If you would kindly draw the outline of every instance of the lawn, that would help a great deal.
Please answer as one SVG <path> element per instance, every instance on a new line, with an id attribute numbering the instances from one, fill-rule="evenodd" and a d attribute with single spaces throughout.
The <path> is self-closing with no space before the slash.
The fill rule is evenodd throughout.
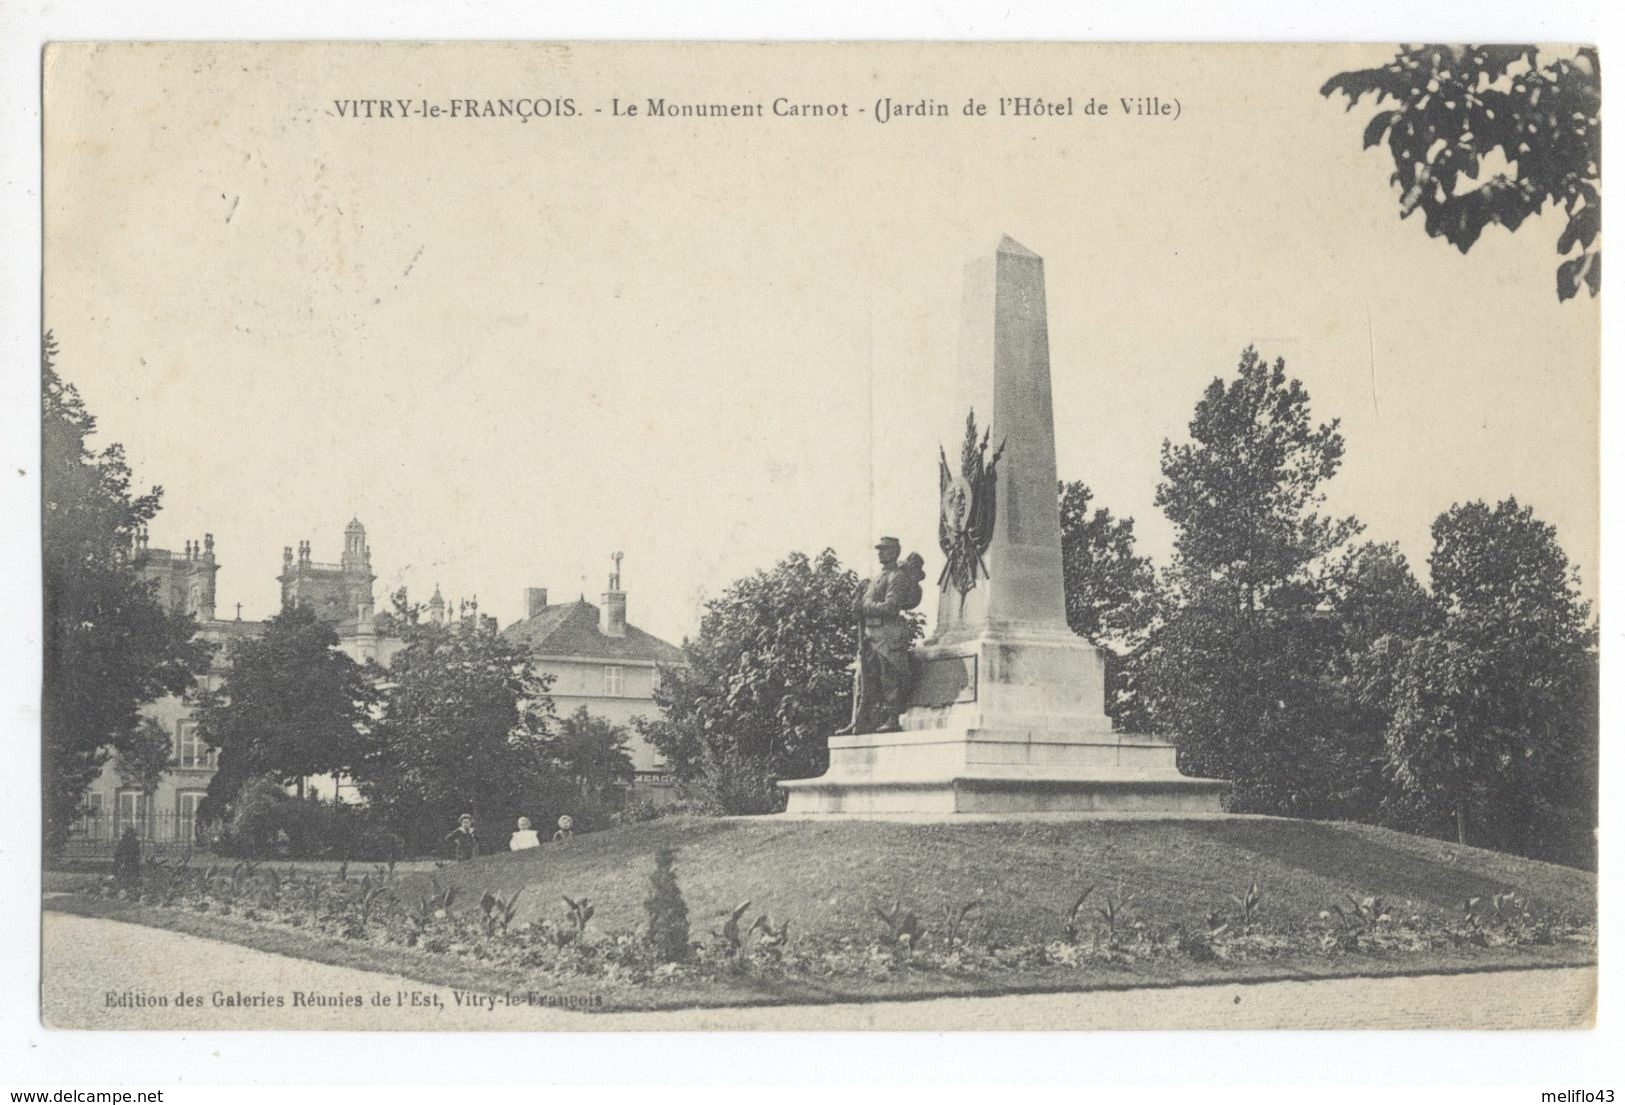
<path id="1" fill-rule="evenodd" d="M 336 872 L 197 872 L 163 892 L 170 875 L 157 869 L 137 902 L 78 877 L 48 879 L 48 908 L 168 928 L 290 955 L 492 992 L 531 989 L 594 995 L 609 1009 L 881 999 L 1366 975 L 1413 974 L 1595 963 L 1595 877 L 1587 872 L 1367 827 L 1261 818 L 925 823 L 672 818 L 590 835 L 524 852 L 396 874 L 369 919 L 358 914 L 360 897 L 379 888 L 367 866 Z M 640 939 L 655 854 L 672 848 L 695 947 L 689 963 L 664 968 Z M 740 930 L 761 913 L 790 928 L 788 940 L 730 942 L 723 929 L 730 913 L 748 899 Z M 875 910 L 899 906 L 924 924 L 905 946 L 890 936 Z M 1464 902 L 1512 894 L 1515 905 L 1482 926 L 1464 921 Z M 593 902 L 593 917 L 578 937 L 567 918 L 565 897 Z M 493 929 L 487 894 L 505 900 L 519 893 L 511 919 Z M 1256 885 L 1259 907 L 1249 919 L 1237 903 Z M 946 918 L 963 911 L 964 923 L 951 940 Z M 1072 903 L 1091 886 L 1085 909 L 1070 917 Z M 1347 913 L 1366 914 L 1351 934 Z"/>
<path id="2" fill-rule="evenodd" d="M 1351 895 L 1385 897 L 1413 911 L 1453 920 L 1470 897 L 1513 892 L 1532 905 L 1594 919 L 1597 895 L 1594 875 L 1574 869 L 1364 826 L 1259 818 L 941 823 L 933 824 L 682 818 L 646 823 L 524 852 L 491 856 L 406 878 L 408 892 L 435 884 L 457 888 L 454 908 L 475 909 L 486 891 L 506 895 L 523 888 L 515 920 L 557 919 L 565 897 L 593 899 L 599 926 L 631 931 L 644 921 L 644 901 L 657 849 L 676 849 L 678 880 L 698 933 L 717 927 L 742 900 L 807 934 L 831 937 L 868 936 L 880 925 L 873 908 L 902 902 L 932 927 L 947 909 L 980 902 L 966 921 L 973 934 L 1004 944 L 1055 938 L 1065 913 L 1084 888 L 1132 894 L 1131 911 L 1146 922 L 1195 924 L 1259 882 L 1264 916 L 1302 922 Z"/>

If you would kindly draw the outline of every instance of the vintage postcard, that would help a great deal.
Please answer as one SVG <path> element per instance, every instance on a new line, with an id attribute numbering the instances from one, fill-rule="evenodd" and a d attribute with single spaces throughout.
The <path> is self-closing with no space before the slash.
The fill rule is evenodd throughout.
<path id="1" fill-rule="evenodd" d="M 1600 149 L 1599 53 L 1581 45 L 465 44 L 58 43 L 44 51 L 42 1019 L 53 1029 L 210 1030 L 1589 1028 L 1597 978 Z"/>

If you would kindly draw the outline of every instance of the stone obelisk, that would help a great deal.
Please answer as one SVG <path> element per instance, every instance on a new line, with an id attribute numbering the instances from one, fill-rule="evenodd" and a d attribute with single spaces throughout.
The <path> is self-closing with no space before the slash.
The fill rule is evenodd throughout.
<path id="1" fill-rule="evenodd" d="M 1057 481 L 1043 260 L 1006 236 L 992 255 L 972 260 L 966 270 L 954 421 L 944 428 L 944 451 L 951 473 L 957 473 L 968 419 L 973 417 L 1002 455 L 996 468 L 997 492 L 990 544 L 983 555 L 988 575 L 964 594 L 951 586 L 940 591 L 935 639 L 952 641 L 990 631 L 1067 632 L 1056 489 Z"/>
<path id="2" fill-rule="evenodd" d="M 1173 746 L 1155 737 L 1114 732 L 1106 714 L 1102 652 L 1069 631 L 1065 615 L 1043 259 L 1006 236 L 992 253 L 967 265 L 955 425 L 945 431 L 939 471 L 939 521 L 947 564 L 940 575 L 935 632 L 913 655 L 916 680 L 900 731 L 830 738 L 830 771 L 818 779 L 787 781 L 790 815 L 907 816 L 932 813 L 1217 812 L 1226 783 L 1180 775 Z"/>

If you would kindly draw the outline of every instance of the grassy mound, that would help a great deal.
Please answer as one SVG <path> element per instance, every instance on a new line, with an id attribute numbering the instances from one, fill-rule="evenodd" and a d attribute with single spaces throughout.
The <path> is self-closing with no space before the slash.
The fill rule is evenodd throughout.
<path id="1" fill-rule="evenodd" d="M 740 1004 L 886 1000 L 925 997 L 1585 965 L 1596 962 L 1595 878 L 1585 872 L 1365 827 L 1269 819 L 1142 820 L 924 824 L 675 818 L 413 874 L 382 887 L 367 873 L 152 867 L 130 892 L 78 875 L 59 875 L 45 907 L 168 928 L 276 952 L 495 994 L 536 993 L 591 998 L 595 1008 L 679 1008 Z M 690 922 L 688 955 L 671 964 L 640 937 L 657 852 L 672 848 Z M 597 911 L 580 937 L 564 919 L 564 897 L 592 899 Z M 773 918 L 770 932 L 723 930 L 727 915 L 745 898 L 752 902 L 740 928 L 762 913 Z M 875 911 L 896 902 L 925 926 L 894 925 L 908 940 L 884 932 Z M 487 891 L 505 902 L 520 892 L 514 917 L 480 908 Z M 1083 887 L 1097 888 L 1069 933 L 1066 916 Z M 1236 903 L 1257 880 L 1263 908 L 1249 912 Z M 1462 917 L 1468 898 L 1493 911 Z"/>
<path id="2" fill-rule="evenodd" d="M 670 846 L 677 851 L 676 872 L 697 940 L 718 929 L 734 906 L 745 901 L 806 935 L 869 938 L 881 927 L 874 910 L 901 900 L 930 929 L 940 928 L 945 911 L 979 900 L 967 923 L 980 939 L 997 944 L 1054 940 L 1066 912 L 1084 887 L 1132 893 L 1132 915 L 1149 923 L 1199 925 L 1211 908 L 1233 909 L 1232 895 L 1243 895 L 1255 878 L 1263 891 L 1263 917 L 1302 924 L 1348 895 L 1383 897 L 1405 912 L 1454 921 L 1467 898 L 1512 892 L 1530 907 L 1595 919 L 1596 877 L 1584 871 L 1364 826 L 1274 819 L 1146 820 L 938 824 L 684 818 L 662 820 L 595 834 L 525 852 L 490 856 L 408 878 L 402 888 L 408 894 L 455 886 L 454 910 L 476 910 L 487 890 L 505 897 L 523 887 L 515 921 L 561 920 L 565 896 L 594 901 L 596 928 L 630 932 L 645 923 L 644 903 L 657 850 Z"/>

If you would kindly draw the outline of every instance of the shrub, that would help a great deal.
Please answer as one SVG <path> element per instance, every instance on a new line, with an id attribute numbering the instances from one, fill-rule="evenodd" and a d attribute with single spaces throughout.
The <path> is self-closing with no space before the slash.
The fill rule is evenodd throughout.
<path id="1" fill-rule="evenodd" d="M 621 807 L 612 817 L 614 824 L 619 825 L 637 824 L 654 820 L 681 812 L 683 807 L 674 802 L 659 802 L 645 794 L 631 793 L 626 798 Z"/>
<path id="2" fill-rule="evenodd" d="M 702 813 L 715 815 L 753 815 L 779 813 L 786 808 L 787 793 L 776 785 L 777 778 L 772 772 L 767 760 L 731 750 L 704 754 L 700 761 L 698 774 L 682 783 L 681 798 Z"/>
<path id="3" fill-rule="evenodd" d="M 287 801 L 287 795 L 272 777 L 266 776 L 247 780 L 231 804 L 231 814 L 226 824 L 227 848 L 238 854 L 263 856 L 274 853 L 280 828 L 278 806 Z"/>
<path id="4" fill-rule="evenodd" d="M 390 830 L 380 819 L 365 808 L 361 808 L 358 812 L 347 816 L 352 823 L 352 833 L 348 848 L 344 850 L 347 858 L 362 860 L 389 862 L 397 861 L 405 857 L 405 841 L 400 835 Z M 353 810 L 357 807 L 340 807 Z"/>
<path id="5" fill-rule="evenodd" d="M 650 880 L 651 891 L 645 903 L 648 916 L 648 939 L 656 954 L 665 962 L 681 962 L 689 956 L 689 924 L 687 907 L 677 883 L 673 866 L 675 855 L 671 849 L 665 848 L 657 852 L 654 871 Z"/>
<path id="6" fill-rule="evenodd" d="M 373 807 L 290 797 L 273 776 L 250 779 L 227 807 L 218 832 L 211 835 L 213 849 L 224 854 L 259 857 L 281 855 L 303 858 L 330 856 L 339 859 L 389 861 L 404 858 L 404 840 L 388 828 L 380 811 Z"/>

